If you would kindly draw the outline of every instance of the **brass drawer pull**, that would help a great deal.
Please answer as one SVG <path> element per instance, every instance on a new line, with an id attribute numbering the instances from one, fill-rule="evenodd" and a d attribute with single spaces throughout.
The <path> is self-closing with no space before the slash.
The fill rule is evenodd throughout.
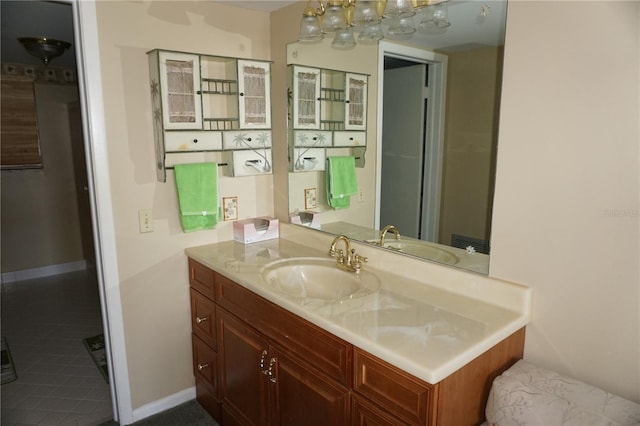
<path id="1" fill-rule="evenodd" d="M 263 350 L 261 356 L 259 364 L 261 370 L 264 375 L 268 375 L 269 373 L 266 368 L 265 363 L 265 359 L 268 353 L 267 350 Z"/>
<path id="2" fill-rule="evenodd" d="M 269 363 L 268 374 L 269 380 L 273 383 L 277 383 L 277 379 L 275 374 L 274 367 L 277 362 L 277 358 L 271 358 Z"/>

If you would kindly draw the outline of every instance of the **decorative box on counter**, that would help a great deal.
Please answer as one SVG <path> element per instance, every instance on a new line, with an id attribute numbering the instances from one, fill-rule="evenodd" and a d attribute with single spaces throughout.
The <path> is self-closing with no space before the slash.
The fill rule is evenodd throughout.
<path id="1" fill-rule="evenodd" d="M 304 226 L 316 229 L 321 229 L 320 214 L 319 212 L 307 211 L 302 212 L 294 213 L 290 213 L 289 219 L 290 223 Z"/>
<path id="2" fill-rule="evenodd" d="M 279 223 L 278 219 L 267 217 L 260 217 L 256 218 L 235 221 L 233 225 L 234 231 L 234 240 L 245 244 L 273 239 L 279 238 Z"/>

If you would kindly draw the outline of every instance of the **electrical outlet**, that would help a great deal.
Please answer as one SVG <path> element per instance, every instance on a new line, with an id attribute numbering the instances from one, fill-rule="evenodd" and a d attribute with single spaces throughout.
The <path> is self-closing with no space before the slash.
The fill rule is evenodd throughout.
<path id="1" fill-rule="evenodd" d="M 364 202 L 364 194 L 363 190 L 360 189 L 358 192 L 357 197 L 357 201 L 360 202 Z"/>
<path id="2" fill-rule="evenodd" d="M 153 214 L 151 209 L 144 209 L 139 211 L 139 227 L 140 233 L 154 232 Z"/>

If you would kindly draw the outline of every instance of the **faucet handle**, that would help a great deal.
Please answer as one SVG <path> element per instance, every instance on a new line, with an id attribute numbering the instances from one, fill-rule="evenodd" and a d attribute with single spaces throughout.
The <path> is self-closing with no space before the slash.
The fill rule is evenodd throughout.
<path id="1" fill-rule="evenodd" d="M 364 263 L 368 262 L 368 258 L 357 254 L 355 253 L 355 249 L 352 249 L 351 252 L 352 254 L 351 259 L 351 265 L 353 269 L 354 269 L 356 273 L 360 272 L 362 268 L 362 263 Z"/>
<path id="2" fill-rule="evenodd" d="M 343 264 L 345 263 L 347 258 L 345 255 L 343 250 L 342 249 L 338 249 L 336 255 L 337 253 L 337 262 L 341 264 Z"/>

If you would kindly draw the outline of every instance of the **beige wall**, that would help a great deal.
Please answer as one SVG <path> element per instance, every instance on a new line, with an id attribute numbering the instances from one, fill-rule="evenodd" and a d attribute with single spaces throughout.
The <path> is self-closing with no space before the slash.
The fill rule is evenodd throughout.
<path id="1" fill-rule="evenodd" d="M 640 3 L 636 1 L 574 2 L 536 2 L 514 1 L 509 4 L 496 191 L 494 209 L 490 275 L 532 286 L 534 293 L 533 320 L 527 329 L 525 358 L 640 402 L 640 308 L 639 155 Z"/>
<path id="2" fill-rule="evenodd" d="M 36 84 L 36 100 L 40 143 L 43 162 L 43 169 L 2 171 L 1 180 L 1 225 L 2 229 L 1 238 L 2 263 L 1 268 L 3 273 L 19 271 L 84 260 L 78 212 L 69 121 L 68 104 L 78 100 L 78 90 L 76 86 L 45 84 Z"/>
<path id="3" fill-rule="evenodd" d="M 96 2 L 102 71 L 106 128 L 120 287 L 133 409 L 137 408 L 195 385 L 191 365 L 190 320 L 187 267 L 184 248 L 232 238 L 231 222 L 220 223 L 216 230 L 183 233 L 180 227 L 173 172 L 169 171 L 166 184 L 156 181 L 148 64 L 146 52 L 155 48 L 237 57 L 270 59 L 269 15 L 207 1 L 162 1 L 146 2 L 103 1 Z M 220 178 L 220 196 L 239 196 L 239 218 L 273 214 L 272 176 Z M 138 230 L 138 209 L 153 209 L 155 232 L 142 234 Z"/>
<path id="4" fill-rule="evenodd" d="M 450 245 L 453 233 L 483 240 L 489 240 L 494 177 L 495 149 L 497 144 L 500 89 L 503 48 L 488 47 L 459 52 L 448 53 L 445 145 L 443 165 L 442 212 L 440 220 L 439 243 Z"/>

